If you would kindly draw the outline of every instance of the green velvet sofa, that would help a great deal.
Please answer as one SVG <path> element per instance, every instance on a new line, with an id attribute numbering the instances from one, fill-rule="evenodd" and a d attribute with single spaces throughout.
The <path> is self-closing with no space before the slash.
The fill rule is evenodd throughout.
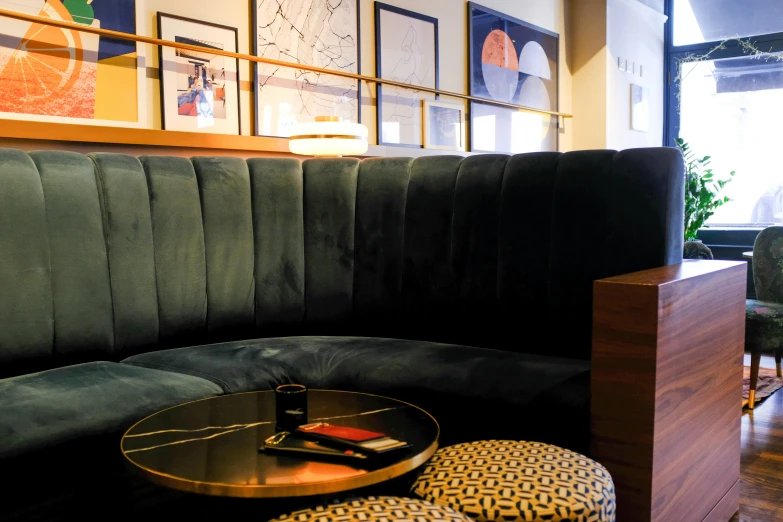
<path id="1" fill-rule="evenodd" d="M 117 445 L 121 432 L 144 416 L 182 402 L 228 393 L 270 389 L 285 382 L 382 394 L 421 404 L 440 421 L 444 443 L 481 437 L 539 440 L 588 451 L 592 282 L 597 279 L 682 261 L 683 159 L 673 148 L 614 151 L 367 159 L 193 158 L 0 150 L 0 468 L 24 484 L 46 475 L 46 487 L 16 489 L 17 514 L 46 498 L 46 520 L 85 509 L 89 501 L 67 504 L 79 495 L 130 504 L 134 502 L 114 474 L 121 459 Z"/>

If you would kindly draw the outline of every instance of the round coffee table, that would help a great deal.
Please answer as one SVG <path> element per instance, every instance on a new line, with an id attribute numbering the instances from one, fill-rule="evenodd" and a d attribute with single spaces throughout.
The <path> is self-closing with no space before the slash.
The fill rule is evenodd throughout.
<path id="1" fill-rule="evenodd" d="M 129 465 L 153 483 L 179 490 L 222 497 L 275 498 L 319 495 L 345 491 L 375 484 L 400 476 L 424 464 L 434 453 L 438 447 L 439 427 L 434 418 L 418 407 L 389 398 L 352 392 L 312 390 L 308 392 L 308 422 L 321 421 L 386 433 L 393 438 L 411 443 L 409 447 L 379 464 L 338 463 L 266 454 L 259 451 L 265 440 L 275 433 L 275 395 L 273 391 L 242 393 L 205 399 L 176 406 L 154 414 L 138 422 L 126 432 L 121 441 L 121 450 Z"/>

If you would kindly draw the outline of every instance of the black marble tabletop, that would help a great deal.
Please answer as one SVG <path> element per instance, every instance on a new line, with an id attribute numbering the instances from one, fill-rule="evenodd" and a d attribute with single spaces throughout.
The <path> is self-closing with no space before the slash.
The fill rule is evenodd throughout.
<path id="1" fill-rule="evenodd" d="M 339 492 L 379 483 L 404 474 L 423 464 L 437 449 L 439 429 L 435 420 L 424 411 L 412 405 L 384 397 L 350 392 L 310 390 L 308 394 L 308 422 L 320 421 L 385 433 L 393 438 L 408 442 L 410 446 L 382 459 L 346 463 L 267 454 L 259 451 L 265 440 L 275 433 L 275 395 L 272 391 L 234 394 L 196 401 L 164 410 L 142 420 L 126 432 L 121 443 L 122 451 L 130 466 L 154 483 L 180 490 L 211 495 L 235 497 L 292 497 Z"/>

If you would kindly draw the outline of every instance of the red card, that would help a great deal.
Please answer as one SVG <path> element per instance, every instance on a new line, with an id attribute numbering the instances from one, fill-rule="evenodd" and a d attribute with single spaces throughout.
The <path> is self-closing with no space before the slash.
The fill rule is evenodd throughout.
<path id="1" fill-rule="evenodd" d="M 343 426 L 326 425 L 302 429 L 308 433 L 337 438 L 353 442 L 364 442 L 370 440 L 386 437 L 386 434 L 361 429 Z"/>

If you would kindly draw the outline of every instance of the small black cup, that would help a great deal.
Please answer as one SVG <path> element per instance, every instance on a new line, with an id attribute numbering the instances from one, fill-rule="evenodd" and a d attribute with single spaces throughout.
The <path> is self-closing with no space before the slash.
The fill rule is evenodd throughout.
<path id="1" fill-rule="evenodd" d="M 307 389 L 304 385 L 294 384 L 280 385 L 275 389 L 276 399 L 276 427 L 277 431 L 293 431 L 299 426 L 307 423 Z"/>

